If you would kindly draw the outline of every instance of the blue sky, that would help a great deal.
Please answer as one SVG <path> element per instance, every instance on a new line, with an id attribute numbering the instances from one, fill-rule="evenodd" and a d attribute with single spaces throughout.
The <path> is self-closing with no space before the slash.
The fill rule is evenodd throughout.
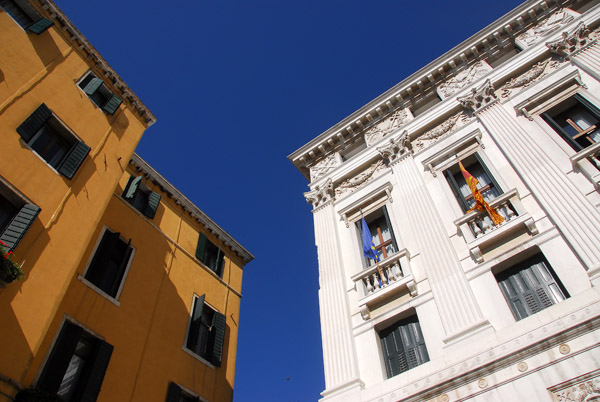
<path id="1" fill-rule="evenodd" d="M 235 402 L 317 401 L 324 385 L 318 302 L 318 268 L 310 208 L 301 194 L 308 189 L 306 180 L 285 157 L 397 83 L 520 4 L 514 0 L 484 2 L 473 0 L 459 2 L 383 0 L 377 1 L 339 0 L 165 1 L 114 0 L 94 1 L 54 0 L 63 11 L 156 116 L 159 121 L 145 133 L 137 152 L 257 258 L 245 267 L 234 398 Z"/>

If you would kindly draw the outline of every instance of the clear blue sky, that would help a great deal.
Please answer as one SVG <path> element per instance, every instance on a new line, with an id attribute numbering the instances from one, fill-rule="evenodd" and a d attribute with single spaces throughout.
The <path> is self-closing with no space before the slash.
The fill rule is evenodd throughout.
<path id="1" fill-rule="evenodd" d="M 279 0 L 184 0 L 166 1 L 114 0 L 94 1 L 54 0 L 63 11 L 156 116 L 159 121 L 145 133 L 137 152 L 257 258 L 245 267 L 234 398 L 236 402 L 317 401 L 324 385 L 318 302 L 318 272 L 311 211 L 302 195 L 308 184 L 286 156 L 420 68 L 520 4 L 517 0 L 488 1 L 470 0 L 459 2 L 437 1 Z"/>

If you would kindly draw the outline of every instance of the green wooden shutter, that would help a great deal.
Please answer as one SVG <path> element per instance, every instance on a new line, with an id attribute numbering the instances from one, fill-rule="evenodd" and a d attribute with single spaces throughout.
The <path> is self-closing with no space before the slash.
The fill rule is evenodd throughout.
<path id="1" fill-rule="evenodd" d="M 103 111 L 111 115 L 113 115 L 122 103 L 122 99 L 116 95 L 112 95 L 112 96 L 106 103 L 102 108 Z"/>
<path id="2" fill-rule="evenodd" d="M 148 196 L 148 203 L 145 208 L 143 212 L 144 215 L 151 219 L 153 219 L 156 213 L 157 208 L 159 204 L 161 197 L 157 192 L 151 191 L 149 195 Z"/>
<path id="3" fill-rule="evenodd" d="M 97 340 L 98 343 L 96 353 L 86 382 L 82 392 L 81 402 L 96 402 L 110 360 L 113 350 L 113 346 L 101 340 Z"/>
<path id="4" fill-rule="evenodd" d="M 103 83 L 103 80 L 99 78 L 93 77 L 87 84 L 83 89 L 86 94 L 90 96 L 94 94 Z"/>
<path id="5" fill-rule="evenodd" d="M 225 315 L 215 311 L 215 318 L 214 325 L 212 329 L 215 333 L 214 334 L 214 344 L 211 358 L 211 362 L 216 366 L 220 367 L 222 361 L 224 341 L 225 339 L 226 319 Z"/>
<path id="6" fill-rule="evenodd" d="M 170 382 L 169 385 L 167 393 L 166 402 L 180 402 L 181 392 L 181 387 L 180 387 L 176 384 L 174 382 Z"/>
<path id="7" fill-rule="evenodd" d="M 16 130 L 21 136 L 25 142 L 29 142 L 32 138 L 42 127 L 48 120 L 52 115 L 51 111 L 43 102 Z"/>
<path id="8" fill-rule="evenodd" d="M 197 259 L 203 262 L 204 262 L 204 257 L 206 248 L 207 238 L 204 234 L 200 233 L 199 232 L 199 236 L 195 255 Z"/>
<path id="9" fill-rule="evenodd" d="M 199 330 L 201 324 L 201 320 L 204 306 L 205 295 L 201 295 L 195 299 L 193 307 L 193 311 L 189 328 L 188 334 L 188 338 L 186 343 L 186 347 L 196 353 L 199 353 L 198 348 L 198 344 Z"/>
<path id="10" fill-rule="evenodd" d="M 57 170 L 68 179 L 72 179 L 75 174 L 79 168 L 90 151 L 90 147 L 83 142 L 77 142 L 69 151 L 65 156 L 62 161 Z"/>
<path id="11" fill-rule="evenodd" d="M 37 387 L 53 393 L 57 392 L 60 386 L 71 359 L 74 353 L 78 342 L 83 332 L 82 328 L 67 321 L 65 321 L 43 370 L 37 383 Z"/>
<path id="12" fill-rule="evenodd" d="M 142 176 L 135 177 L 131 176 L 130 180 L 126 188 L 126 190 L 124 194 L 124 199 L 129 199 L 133 198 L 135 194 L 142 179 Z"/>
<path id="13" fill-rule="evenodd" d="M 38 206 L 31 204 L 25 204 L 15 216 L 0 237 L 0 240 L 5 243 L 10 250 L 14 250 L 17 246 L 40 212 L 42 210 Z"/>
<path id="14" fill-rule="evenodd" d="M 54 25 L 54 22 L 46 18 L 42 18 L 37 21 L 28 27 L 27 30 L 38 35 L 39 35 Z"/>

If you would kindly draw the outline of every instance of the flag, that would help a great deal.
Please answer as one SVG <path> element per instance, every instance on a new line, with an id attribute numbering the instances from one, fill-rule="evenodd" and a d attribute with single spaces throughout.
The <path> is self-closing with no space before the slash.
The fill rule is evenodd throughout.
<path id="1" fill-rule="evenodd" d="M 364 218 L 362 218 L 362 240 L 363 252 L 365 257 L 379 261 L 378 254 L 375 246 L 373 243 L 370 231 L 366 222 Z"/>
<path id="2" fill-rule="evenodd" d="M 503 222 L 504 218 L 493 208 L 484 200 L 480 192 L 477 188 L 478 180 L 467 171 L 459 160 L 459 166 L 464 178 L 472 193 L 475 201 L 475 206 L 466 212 L 468 213 L 474 210 L 487 211 L 494 224 L 497 225 Z"/>

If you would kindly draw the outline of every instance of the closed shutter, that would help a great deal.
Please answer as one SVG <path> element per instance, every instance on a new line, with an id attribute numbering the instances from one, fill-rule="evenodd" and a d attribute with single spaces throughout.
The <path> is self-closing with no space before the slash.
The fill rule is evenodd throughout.
<path id="1" fill-rule="evenodd" d="M 5 243 L 10 250 L 14 250 L 22 239 L 27 231 L 38 215 L 41 210 L 38 206 L 31 204 L 25 204 L 15 216 L 0 237 L 0 240 Z"/>
<path id="2" fill-rule="evenodd" d="M 90 147 L 82 142 L 77 142 L 69 151 L 58 168 L 57 170 L 63 175 L 69 179 L 72 179 L 74 175 L 77 171 L 90 151 Z"/>
<path id="3" fill-rule="evenodd" d="M 57 392 L 74 353 L 79 340 L 83 331 L 80 327 L 69 322 L 65 321 L 50 355 L 37 383 L 37 387 L 53 393 Z"/>
<path id="4" fill-rule="evenodd" d="M 214 344 L 212 353 L 211 362 L 216 366 L 220 367 L 222 361 L 223 351 L 225 336 L 226 323 L 226 319 L 225 315 L 215 311 L 214 324 L 212 331 L 215 331 L 214 340 Z"/>
<path id="5" fill-rule="evenodd" d="M 388 378 L 397 375 L 424 363 L 430 360 L 427 351 L 424 340 L 417 317 L 414 316 L 401 321 L 391 327 L 380 332 L 382 347 Z"/>
<path id="6" fill-rule="evenodd" d="M 113 115 L 122 103 L 122 99 L 116 95 L 112 95 L 111 97 L 102 108 L 103 111 L 111 115 Z"/>
<path id="7" fill-rule="evenodd" d="M 28 27 L 27 30 L 38 35 L 39 35 L 54 25 L 54 22 L 46 18 L 42 18 L 37 21 Z"/>
<path id="8" fill-rule="evenodd" d="M 133 178 L 133 175 L 130 179 L 129 183 L 124 194 L 124 198 L 129 199 L 133 198 L 135 194 L 142 179 L 142 176 L 140 176 Z"/>
<path id="9" fill-rule="evenodd" d="M 86 94 L 90 96 L 94 94 L 103 83 L 103 80 L 99 78 L 93 77 L 87 84 L 83 90 Z"/>
<path id="10" fill-rule="evenodd" d="M 202 295 L 195 299 L 193 309 L 191 320 L 188 333 L 188 337 L 186 347 L 196 353 L 199 353 L 198 348 L 198 343 L 199 333 L 204 305 L 205 295 Z"/>
<path id="11" fill-rule="evenodd" d="M 81 399 L 81 402 L 96 402 L 110 360 L 113 350 L 113 346 L 101 340 L 98 340 L 97 350 L 89 374 L 89 376 L 84 386 Z"/>
<path id="12" fill-rule="evenodd" d="M 149 195 L 148 196 L 148 203 L 146 207 L 143 212 L 144 215 L 151 219 L 153 219 L 156 213 L 157 208 L 160 202 L 161 197 L 157 192 L 151 191 Z"/>
<path id="13" fill-rule="evenodd" d="M 48 120 L 52 115 L 52 113 L 48 107 L 43 103 L 42 103 L 16 130 L 27 144 L 32 138 L 42 127 Z"/>
<path id="14" fill-rule="evenodd" d="M 180 400 L 181 393 L 181 389 L 178 385 L 173 382 L 170 382 L 168 388 L 166 402 L 179 402 Z"/>
<path id="15" fill-rule="evenodd" d="M 204 262 L 204 257 L 206 249 L 207 238 L 204 234 L 200 233 L 199 232 L 199 236 L 195 255 L 197 259 L 203 262 Z"/>

